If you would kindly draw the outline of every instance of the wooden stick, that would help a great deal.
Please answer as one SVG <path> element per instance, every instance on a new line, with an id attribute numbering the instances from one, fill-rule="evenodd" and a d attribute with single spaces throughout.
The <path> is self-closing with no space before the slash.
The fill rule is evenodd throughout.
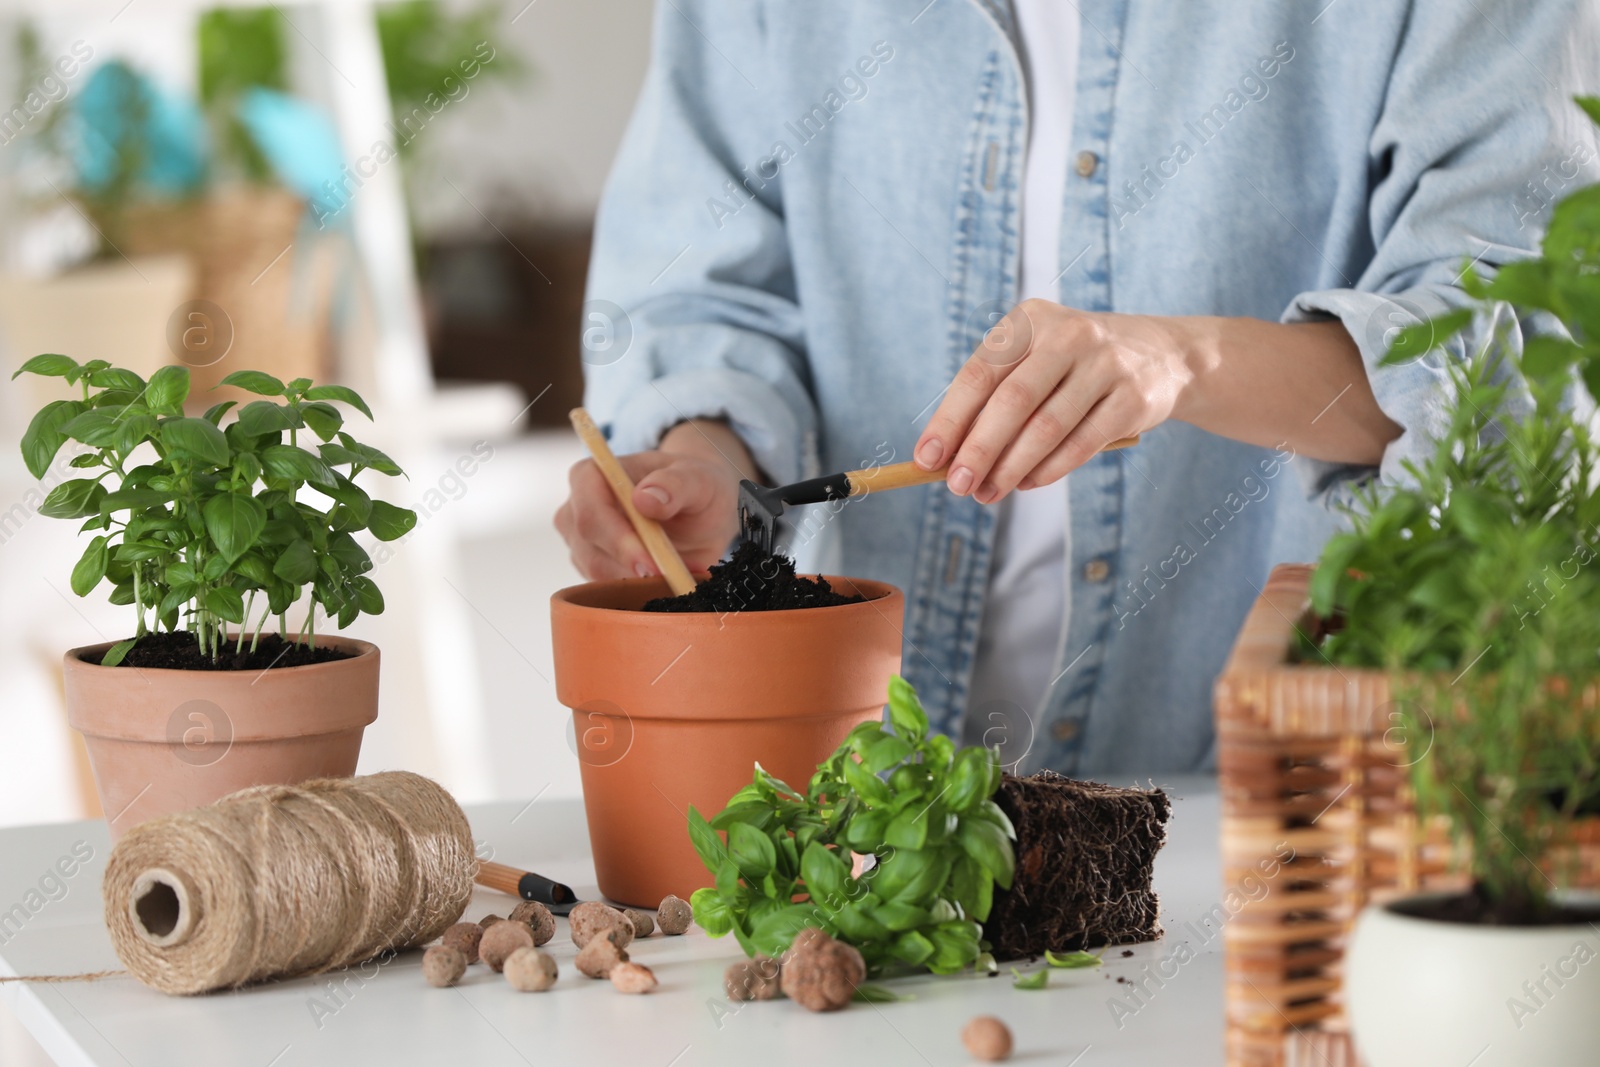
<path id="1" fill-rule="evenodd" d="M 572 410 L 569 415 L 570 421 L 608 482 L 632 525 L 674 594 L 682 595 L 692 591 L 697 583 L 660 524 L 638 513 L 631 499 L 634 485 L 586 410 L 580 407 Z"/>
<path id="2" fill-rule="evenodd" d="M 877 491 L 915 486 L 944 480 L 947 476 L 948 468 L 925 470 L 910 461 L 900 463 L 851 471 L 846 474 L 850 487 L 850 497 Z M 1109 451 L 1129 447 L 1138 443 L 1140 438 L 1136 435 L 1109 443 L 1102 451 Z"/>

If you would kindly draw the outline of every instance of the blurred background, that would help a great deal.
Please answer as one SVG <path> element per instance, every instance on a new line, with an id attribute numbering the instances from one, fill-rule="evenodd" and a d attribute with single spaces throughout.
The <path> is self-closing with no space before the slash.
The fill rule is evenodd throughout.
<path id="1" fill-rule="evenodd" d="M 580 333 L 587 326 L 582 292 L 594 209 L 646 65 L 650 0 L 429 0 L 215 5 L 179 0 L 9 0 L 0 10 L 0 362 L 7 374 L 41 351 L 108 360 L 146 375 L 164 363 L 188 365 L 198 392 L 239 368 L 348 384 L 368 398 L 377 421 L 355 433 L 394 457 L 410 476 L 382 490 L 419 513 L 419 528 L 376 559 L 389 610 L 349 631 L 382 646 L 382 715 L 365 735 L 361 772 L 403 766 L 437 778 L 463 800 L 579 793 L 569 722 L 551 689 L 548 594 L 579 579 L 550 523 L 580 449 L 565 420 L 581 393 Z M 31 415 L 60 382 L 23 378 L 0 386 L 0 826 L 100 816 L 81 744 L 64 719 L 58 662 L 67 648 L 127 636 L 133 618 L 100 596 L 73 597 L 67 577 L 82 548 L 74 524 L 37 515 L 37 503 L 62 472 L 32 480 L 16 447 Z"/>

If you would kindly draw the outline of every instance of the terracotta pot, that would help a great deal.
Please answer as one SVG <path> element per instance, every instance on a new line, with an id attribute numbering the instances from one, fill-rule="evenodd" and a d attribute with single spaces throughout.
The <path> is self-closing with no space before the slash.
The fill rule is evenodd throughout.
<path id="1" fill-rule="evenodd" d="M 720 811 L 732 794 L 750 782 L 755 762 L 802 791 L 815 769 L 858 723 L 880 717 L 889 679 L 899 668 L 904 597 L 892 585 L 829 575 L 834 588 L 870 598 L 865 603 L 798 610 L 720 614 L 647 613 L 637 610 L 646 600 L 669 594 L 662 578 L 605 581 L 563 589 L 551 598 L 557 697 L 574 712 L 574 744 L 580 760 L 585 803 L 599 887 L 612 900 L 653 909 L 668 893 L 684 897 L 712 882 L 687 837 L 687 809 L 692 805 L 708 818 Z"/>
<path id="2" fill-rule="evenodd" d="M 264 784 L 292 784 L 313 778 L 349 776 L 355 772 L 363 731 L 378 715 L 379 649 L 366 641 L 319 636 L 318 643 L 355 653 L 345 660 L 262 671 L 197 671 L 101 666 L 83 657 L 100 658 L 110 643 L 69 650 L 63 661 L 68 722 L 84 736 L 103 810 L 114 841 L 131 826 L 159 816 L 204 805 L 242 788 Z"/>

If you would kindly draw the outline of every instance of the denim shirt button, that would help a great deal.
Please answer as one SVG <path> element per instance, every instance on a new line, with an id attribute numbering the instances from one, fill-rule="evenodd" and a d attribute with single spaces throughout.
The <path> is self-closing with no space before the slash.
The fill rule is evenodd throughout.
<path id="1" fill-rule="evenodd" d="M 1110 565 L 1105 559 L 1094 559 L 1085 564 L 1083 570 L 1083 576 L 1086 581 L 1093 583 L 1104 582 L 1110 575 Z"/>
<path id="2" fill-rule="evenodd" d="M 1060 719 L 1051 726 L 1051 734 L 1059 742 L 1065 743 L 1073 741 L 1078 735 L 1080 728 L 1079 722 L 1074 719 Z"/>
<path id="3" fill-rule="evenodd" d="M 1099 156 L 1093 151 L 1085 150 L 1079 152 L 1075 158 L 1075 171 L 1081 178 L 1088 178 L 1093 176 L 1097 169 L 1099 162 Z"/>

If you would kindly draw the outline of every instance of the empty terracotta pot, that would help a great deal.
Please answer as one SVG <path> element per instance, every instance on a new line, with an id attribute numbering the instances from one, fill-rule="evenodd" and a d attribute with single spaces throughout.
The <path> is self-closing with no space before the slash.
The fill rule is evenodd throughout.
<path id="1" fill-rule="evenodd" d="M 354 639 L 318 636 L 317 642 L 353 653 L 348 659 L 259 671 L 200 671 L 100 666 L 97 662 L 111 644 L 72 649 L 63 659 L 68 722 L 84 736 L 102 807 L 114 840 L 134 824 L 169 813 L 202 806 L 245 787 L 264 784 L 294 784 L 308 779 L 354 775 L 364 728 L 377 718 L 380 651 L 375 645 Z"/>
<path id="2" fill-rule="evenodd" d="M 668 893 L 684 898 L 712 881 L 689 841 L 686 815 L 691 804 L 710 819 L 734 793 L 750 782 L 755 762 L 803 792 L 817 765 L 834 751 L 854 725 L 880 716 L 890 677 L 900 668 L 902 593 L 888 584 L 828 575 L 835 590 L 867 596 L 865 603 L 795 610 L 734 613 L 648 613 L 638 610 L 647 600 L 670 594 L 662 578 L 599 581 L 562 590 L 551 598 L 557 697 L 573 711 L 574 736 L 599 887 L 611 900 L 653 909 Z"/>

